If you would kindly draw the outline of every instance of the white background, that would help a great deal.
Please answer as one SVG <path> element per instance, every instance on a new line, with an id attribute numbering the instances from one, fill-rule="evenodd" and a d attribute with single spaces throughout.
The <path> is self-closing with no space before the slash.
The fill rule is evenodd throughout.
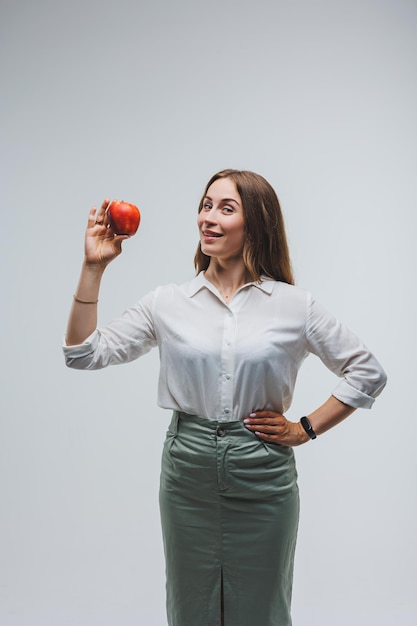
<path id="1" fill-rule="evenodd" d="M 294 586 L 294 626 L 412 626 L 417 620 L 415 447 L 417 439 L 415 358 L 416 278 L 415 228 L 417 143 L 417 4 L 415 0 L 284 1 L 98 0 L 1 0 L 1 54 L 2 370 L 0 456 L 0 623 L 4 626 L 164 626 L 164 570 L 157 500 L 160 454 L 169 414 L 155 407 L 158 361 L 156 351 L 131 365 L 93 373 L 66 370 L 60 347 L 82 257 L 83 235 L 89 208 L 107 196 L 138 202 L 143 214 L 140 232 L 124 244 L 124 254 L 107 270 L 100 299 L 100 320 L 103 324 L 158 284 L 185 281 L 193 275 L 197 204 L 207 179 L 224 167 L 251 169 L 264 175 L 277 190 L 285 214 L 296 279 L 359 334 L 373 350 L 388 372 L 390 383 L 371 411 L 359 411 L 340 427 L 297 450 L 302 509 Z M 301 372 L 289 418 L 297 419 L 327 398 L 336 381 L 312 356 Z"/>

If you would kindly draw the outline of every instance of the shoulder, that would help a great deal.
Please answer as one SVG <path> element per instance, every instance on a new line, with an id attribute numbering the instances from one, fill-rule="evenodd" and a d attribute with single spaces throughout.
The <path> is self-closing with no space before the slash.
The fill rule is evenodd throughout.
<path id="1" fill-rule="evenodd" d="M 276 320 L 280 320 L 285 326 L 295 326 L 299 328 L 305 328 L 310 314 L 311 304 L 312 300 L 311 293 L 306 289 L 279 281 L 269 280 L 265 280 L 259 285 L 259 289 L 266 293 L 268 298 L 257 298 Z"/>
<path id="2" fill-rule="evenodd" d="M 169 283 L 157 286 L 139 299 L 137 306 L 154 308 L 156 306 L 160 306 L 166 304 L 171 304 L 179 299 L 187 298 L 196 290 L 195 279 L 194 280 L 190 280 L 181 284 L 173 283 Z"/>
<path id="3" fill-rule="evenodd" d="M 272 297 L 277 300 L 282 301 L 286 301 L 290 304 L 297 305 L 304 307 L 308 306 L 312 300 L 312 296 L 311 292 L 304 288 L 286 283 L 281 281 L 268 280 L 262 283 L 266 289 L 269 289 Z"/>

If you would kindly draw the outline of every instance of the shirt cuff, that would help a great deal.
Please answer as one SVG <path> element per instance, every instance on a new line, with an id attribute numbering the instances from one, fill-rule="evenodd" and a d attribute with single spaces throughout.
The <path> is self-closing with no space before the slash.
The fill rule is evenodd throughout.
<path id="1" fill-rule="evenodd" d="M 86 356 L 94 352 L 98 344 L 99 339 L 99 335 L 97 329 L 81 344 L 68 346 L 65 342 L 65 336 L 64 338 L 62 347 L 65 358 L 66 357 L 74 358 Z"/>
<path id="2" fill-rule="evenodd" d="M 355 408 L 359 408 L 370 409 L 376 399 L 353 387 L 344 380 L 342 380 L 333 391 L 332 395 L 345 404 Z"/>

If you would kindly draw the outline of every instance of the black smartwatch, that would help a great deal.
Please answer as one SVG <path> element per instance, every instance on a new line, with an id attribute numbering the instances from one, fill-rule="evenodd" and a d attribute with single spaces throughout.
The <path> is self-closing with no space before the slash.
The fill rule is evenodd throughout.
<path id="1" fill-rule="evenodd" d="M 317 436 L 310 422 L 306 416 L 305 416 L 300 419 L 300 422 L 306 432 L 310 438 L 311 439 L 315 439 Z"/>

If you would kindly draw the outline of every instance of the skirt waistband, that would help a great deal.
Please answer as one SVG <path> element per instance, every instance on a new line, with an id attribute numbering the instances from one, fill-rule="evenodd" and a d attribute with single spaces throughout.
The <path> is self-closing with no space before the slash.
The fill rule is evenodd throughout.
<path id="1" fill-rule="evenodd" d="M 215 433 L 219 436 L 222 436 L 226 434 L 241 433 L 243 432 L 248 433 L 242 421 L 233 421 L 227 422 L 209 419 L 201 416 L 189 414 L 174 409 L 170 428 L 171 432 L 175 433 L 179 431 L 180 424 L 191 426 L 197 426 L 201 429 Z"/>

